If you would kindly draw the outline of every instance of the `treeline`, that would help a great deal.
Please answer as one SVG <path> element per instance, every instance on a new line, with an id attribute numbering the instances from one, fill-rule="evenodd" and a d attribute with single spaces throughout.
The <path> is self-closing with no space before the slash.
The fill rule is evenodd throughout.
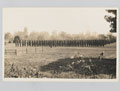
<path id="1" fill-rule="evenodd" d="M 116 40 L 116 36 L 113 36 L 112 33 L 106 35 L 102 34 L 92 33 L 88 32 L 86 33 L 72 34 L 67 33 L 63 31 L 62 31 L 58 33 L 55 31 L 53 31 L 50 35 L 49 33 L 44 31 L 45 32 L 32 32 L 28 34 L 27 28 L 24 28 L 24 31 L 20 31 L 13 33 L 15 34 L 8 33 L 10 32 L 5 33 L 5 40 L 12 41 L 19 40 L 17 39 L 22 40 L 99 40 L 97 39 L 102 40 L 114 40 L 114 41 Z"/>

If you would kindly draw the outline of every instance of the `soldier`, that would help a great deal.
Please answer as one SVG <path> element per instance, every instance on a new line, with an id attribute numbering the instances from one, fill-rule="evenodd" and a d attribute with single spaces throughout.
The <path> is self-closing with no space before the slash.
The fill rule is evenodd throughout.
<path id="1" fill-rule="evenodd" d="M 15 46 L 17 46 L 17 39 L 15 42 Z"/>
<path id="2" fill-rule="evenodd" d="M 22 45 L 20 44 L 22 44 L 20 39 L 19 41 L 19 45 L 21 48 Z"/>
<path id="3" fill-rule="evenodd" d="M 103 50 L 100 54 L 99 59 L 100 57 L 100 61 L 104 56 L 104 52 Z"/>

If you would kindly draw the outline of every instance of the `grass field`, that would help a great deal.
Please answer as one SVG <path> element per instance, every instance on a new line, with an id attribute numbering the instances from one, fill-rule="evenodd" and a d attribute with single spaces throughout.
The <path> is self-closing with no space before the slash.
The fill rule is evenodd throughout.
<path id="1" fill-rule="evenodd" d="M 4 66 L 4 74 L 5 78 L 77 78 L 81 79 L 85 78 L 87 79 L 91 78 L 96 79 L 111 79 L 116 78 L 116 45 L 114 42 L 113 44 L 107 45 L 104 47 L 52 47 L 54 48 L 46 47 L 16 47 L 12 44 L 9 44 L 5 46 L 5 49 L 17 49 L 17 55 L 6 55 L 5 53 L 4 61 L 5 65 Z M 99 56 L 102 51 L 104 51 L 104 58 L 100 59 L 99 60 Z M 78 57 L 78 55 L 83 55 L 83 57 Z"/>

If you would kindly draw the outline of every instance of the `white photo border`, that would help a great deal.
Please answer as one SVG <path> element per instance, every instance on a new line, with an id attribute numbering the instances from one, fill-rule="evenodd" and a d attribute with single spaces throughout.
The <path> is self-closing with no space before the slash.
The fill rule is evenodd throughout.
<path id="1" fill-rule="evenodd" d="M 112 7 L 87 7 L 73 6 L 72 7 L 73 8 L 97 8 L 112 9 L 116 9 L 117 11 L 117 42 L 116 47 L 117 45 L 116 50 L 116 54 L 117 52 L 116 59 L 116 79 L 66 79 L 62 78 L 64 79 L 58 78 L 4 78 L 4 36 L 3 21 L 3 12 L 4 8 L 44 8 L 47 6 L 42 7 L 44 6 L 40 7 L 6 7 L 2 8 L 2 80 L 7 82 L 11 81 L 10 82 L 18 81 L 22 82 L 20 81 L 29 82 L 118 82 L 119 80 L 119 37 L 120 39 L 119 30 L 119 8 L 115 7 L 111 8 Z M 49 6 L 46 8 L 59 8 L 55 6 L 52 6 L 54 7 Z M 68 6 L 66 7 L 65 8 L 72 8 L 70 7 Z M 61 6 L 58 7 L 63 8 L 65 7 Z"/>

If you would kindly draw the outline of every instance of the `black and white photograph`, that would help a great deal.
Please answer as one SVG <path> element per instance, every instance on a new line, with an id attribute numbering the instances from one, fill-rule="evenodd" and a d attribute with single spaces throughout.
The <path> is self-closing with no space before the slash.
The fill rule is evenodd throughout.
<path id="1" fill-rule="evenodd" d="M 83 7 L 40 7 L 14 8 L 10 7 L 8 8 L 3 8 L 2 24 L 3 28 L 3 68 L 2 66 L 3 74 L 3 79 L 8 80 L 12 79 L 13 80 L 35 80 L 57 80 L 59 81 L 64 80 L 79 80 L 77 81 L 84 80 L 114 80 L 118 79 L 118 52 L 117 48 L 118 42 L 117 44 L 118 30 L 118 8 L 113 8 Z"/>

